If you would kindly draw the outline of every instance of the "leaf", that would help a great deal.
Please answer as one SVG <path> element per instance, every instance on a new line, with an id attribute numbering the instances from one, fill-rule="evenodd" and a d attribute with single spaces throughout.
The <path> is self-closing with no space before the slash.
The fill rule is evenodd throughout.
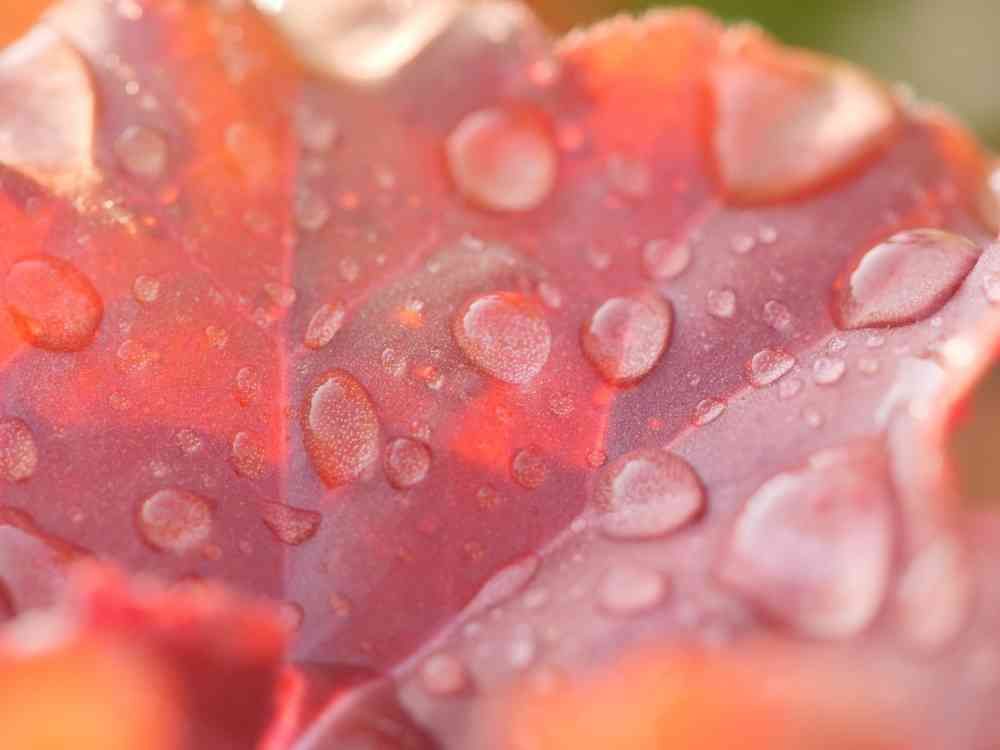
<path id="1" fill-rule="evenodd" d="M 990 311 L 1000 250 L 991 240 L 986 159 L 968 135 L 937 110 L 901 100 L 859 70 L 685 10 L 612 21 L 553 45 L 528 12 L 514 3 L 390 5 L 366 2 L 261 4 L 262 13 L 234 4 L 73 0 L 46 17 L 47 29 L 86 63 L 94 121 L 68 98 L 62 119 L 27 111 L 93 141 L 87 155 L 99 177 L 58 190 L 18 159 L 0 158 L 1 269 L 8 315 L 0 319 L 0 418 L 0 452 L 4 506 L 31 517 L 4 541 L 4 566 L 14 571 L 58 540 L 167 581 L 204 576 L 302 612 L 289 657 L 297 668 L 269 747 L 324 748 L 349 740 L 402 747 L 501 747 L 508 722 L 489 719 L 559 673 L 573 685 L 649 642 L 674 649 L 719 646 L 736 661 L 747 638 L 765 635 L 810 654 L 831 638 L 906 665 L 885 680 L 916 676 L 901 712 L 906 731 L 932 746 L 963 746 L 998 736 L 983 686 L 961 670 L 989 652 L 990 539 L 963 510 L 941 451 L 956 407 L 991 361 L 998 326 Z M 17 85 L 44 79 L 44 67 L 21 67 Z M 14 611 L 23 587 L 0 570 Z M 953 701 L 969 721 L 946 722 Z"/>

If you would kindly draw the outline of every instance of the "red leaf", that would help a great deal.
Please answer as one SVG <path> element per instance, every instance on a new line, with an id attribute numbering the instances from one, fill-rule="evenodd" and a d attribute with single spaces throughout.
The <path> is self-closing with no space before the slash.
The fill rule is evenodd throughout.
<path id="1" fill-rule="evenodd" d="M 364 731 L 378 747 L 499 747 L 504 723 L 486 719 L 521 683 L 557 670 L 572 679 L 645 642 L 734 644 L 759 633 L 787 640 L 840 639 L 902 661 L 919 679 L 904 708 L 906 731 L 930 746 L 964 746 L 1000 736 L 982 686 L 961 670 L 991 647 L 988 572 L 994 556 L 985 543 L 972 541 L 941 450 L 954 408 L 991 360 L 998 325 L 989 312 L 1000 264 L 985 158 L 966 133 L 935 110 L 903 101 L 859 70 L 684 11 L 610 22 L 553 46 L 528 13 L 515 4 L 312 2 L 260 3 L 264 15 L 234 3 L 72 1 L 48 16 L 47 29 L 0 56 L 0 115 L 10 125 L 0 151 L 0 266 L 8 315 L 0 318 L 0 460 L 4 506 L 21 519 L 0 542 L 11 609 L 40 600 L 22 570 L 42 559 L 46 581 L 60 582 L 59 544 L 75 546 L 169 581 L 202 575 L 277 601 L 303 616 L 289 658 L 304 667 L 283 685 L 284 711 L 266 747 L 330 748 Z M 922 707 L 961 700 L 964 722 Z M 341 692 L 376 674 L 381 681 L 340 700 Z"/>

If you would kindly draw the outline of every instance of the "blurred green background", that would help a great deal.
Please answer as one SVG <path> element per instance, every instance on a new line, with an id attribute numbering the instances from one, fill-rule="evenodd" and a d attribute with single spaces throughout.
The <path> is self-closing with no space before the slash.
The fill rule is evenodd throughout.
<path id="1" fill-rule="evenodd" d="M 684 4 L 705 8 L 730 21 L 753 20 L 787 43 L 827 51 L 856 61 L 878 72 L 884 79 L 909 83 L 921 98 L 943 103 L 975 128 L 986 143 L 1000 149 L 1000 0 L 703 0 Z M 671 4 L 649 0 L 533 0 L 539 11 L 554 27 L 563 29 L 602 18 L 619 11 L 634 11 Z"/>

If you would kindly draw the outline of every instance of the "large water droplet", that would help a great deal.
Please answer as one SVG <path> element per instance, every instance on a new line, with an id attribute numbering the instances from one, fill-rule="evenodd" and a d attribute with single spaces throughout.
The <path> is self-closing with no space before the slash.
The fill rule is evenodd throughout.
<path id="1" fill-rule="evenodd" d="M 760 388 L 765 387 L 777 381 L 789 372 L 794 366 L 796 361 L 794 357 L 778 348 L 766 348 L 756 353 L 747 365 L 747 373 L 752 386 Z"/>
<path id="2" fill-rule="evenodd" d="M 704 490 L 696 474 L 687 462 L 675 455 L 661 450 L 640 450 L 621 457 L 608 466 L 598 481 L 595 492 L 595 505 L 601 513 L 600 528 L 610 537 L 623 539 L 642 539 L 665 535 L 684 525 L 701 511 L 705 502 Z"/>
<path id="3" fill-rule="evenodd" d="M 387 478 L 392 485 L 400 490 L 415 486 L 425 479 L 429 471 L 431 463 L 431 453 L 429 448 L 422 442 L 415 439 L 403 437 L 395 439 L 387 445 L 385 459 L 385 471 Z"/>
<path id="4" fill-rule="evenodd" d="M 657 363 L 667 347 L 672 327 L 673 314 L 669 303 L 650 295 L 638 297 L 619 297 L 610 299 L 598 308 L 582 330 L 582 344 L 585 354 L 601 375 L 612 384 L 622 385 L 636 382 L 646 375 Z"/>
<path id="5" fill-rule="evenodd" d="M 168 161 L 168 147 L 164 136 L 158 131 L 142 126 L 130 126 L 124 130 L 115 142 L 114 148 L 116 156 L 124 169 L 133 176 L 143 179 L 153 180 L 161 178 L 165 173 Z"/>
<path id="6" fill-rule="evenodd" d="M 352 481 L 362 476 L 377 461 L 379 452 L 380 429 L 374 406 L 362 385 L 345 371 L 335 370 L 325 374 L 306 397 L 303 408 L 303 425 L 305 444 L 315 470 L 327 485 L 333 487 Z"/>
<path id="7" fill-rule="evenodd" d="M 0 419 L 0 478 L 9 482 L 19 482 L 29 479 L 34 473 L 38 464 L 38 451 L 33 435 L 27 424 L 20 419 L 14 418 Z"/>
<path id="8" fill-rule="evenodd" d="M 323 517 L 317 512 L 301 509 L 275 502 L 268 502 L 261 505 L 261 518 L 278 540 L 285 544 L 293 546 L 302 544 L 312 538 L 316 533 Z"/>
<path id="9" fill-rule="evenodd" d="M 53 351 L 79 351 L 90 344 L 103 317 L 103 303 L 92 283 L 70 263 L 51 256 L 35 256 L 20 260 L 13 265 L 6 278 L 4 289 L 6 303 L 21 335 L 34 346 Z"/>
<path id="10" fill-rule="evenodd" d="M 345 309 L 342 303 L 336 302 L 322 305 L 311 318 L 306 331 L 304 343 L 306 347 L 316 350 L 321 349 L 329 344 L 342 327 L 345 316 Z"/>
<path id="11" fill-rule="evenodd" d="M 453 331 L 456 341 L 470 361 L 493 376 L 507 383 L 520 384 L 529 382 L 541 371 L 548 359 L 551 346 L 551 333 L 539 307 L 526 297 L 513 292 L 500 292 L 477 296 L 465 304 L 454 320 Z"/>
<path id="12" fill-rule="evenodd" d="M 599 603 L 604 610 L 611 614 L 622 616 L 630 616 L 642 613 L 658 605 L 663 599 L 667 590 L 667 584 L 663 575 L 651 569 L 634 565 L 618 565 L 608 570 L 600 583 L 599 596 Z"/>
<path id="13" fill-rule="evenodd" d="M 258 479 L 263 476 L 266 470 L 265 452 L 264 447 L 256 436 L 243 430 L 234 436 L 230 458 L 233 466 L 237 473 L 248 479 Z"/>
<path id="14" fill-rule="evenodd" d="M 842 329 L 897 326 L 916 322 L 934 314 L 951 298 L 975 264 L 980 254 L 979 248 L 965 237 L 939 230 L 922 229 L 901 232 L 867 251 L 840 276 L 834 285 L 832 310 L 835 323 Z"/>
<path id="15" fill-rule="evenodd" d="M 847 637 L 862 631 L 877 613 L 888 585 L 892 554 L 892 488 L 878 447 L 862 444 L 853 448 L 816 454 L 804 468 L 780 474 L 765 483 L 750 497 L 736 521 L 720 570 L 723 579 L 749 596 L 772 615 L 814 637 Z"/>
<path id="16" fill-rule="evenodd" d="M 155 493 L 143 501 L 139 509 L 138 524 L 140 533 L 148 543 L 159 550 L 180 554 L 195 550 L 206 543 L 212 531 L 213 514 L 210 502 L 196 495 L 178 489 L 165 489 Z"/>
<path id="17" fill-rule="evenodd" d="M 554 190 L 558 169 L 558 153 L 551 134 L 540 114 L 521 110 L 486 109 L 466 116 L 448 138 L 447 149 L 448 164 L 453 179 L 460 192 L 469 200 L 488 209 L 511 212 L 531 210 L 539 206 Z"/>

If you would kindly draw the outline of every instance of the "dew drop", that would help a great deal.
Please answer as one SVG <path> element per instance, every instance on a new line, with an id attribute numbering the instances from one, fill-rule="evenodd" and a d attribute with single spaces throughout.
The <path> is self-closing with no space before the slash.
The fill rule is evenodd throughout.
<path id="1" fill-rule="evenodd" d="M 38 453 L 33 434 L 25 422 L 17 418 L 7 418 L 0 420 L 0 478 L 9 482 L 19 482 L 27 480 L 34 474 L 38 464 Z"/>
<path id="2" fill-rule="evenodd" d="M 547 477 L 548 469 L 544 455 L 536 446 L 529 446 L 518 451 L 513 458 L 511 466 L 512 476 L 517 483 L 528 489 L 535 489 L 541 486 Z"/>
<path id="3" fill-rule="evenodd" d="M 410 438 L 402 437 L 391 441 L 386 447 L 385 460 L 385 471 L 388 482 L 398 489 L 405 489 L 415 486 L 425 479 L 429 471 L 432 459 L 430 449 L 421 441 Z"/>
<path id="4" fill-rule="evenodd" d="M 774 383 L 788 373 L 794 366 L 796 362 L 795 358 L 781 349 L 775 348 L 766 348 L 754 354 L 747 366 L 747 372 L 750 383 L 755 387 L 762 388 Z"/>
<path id="5" fill-rule="evenodd" d="M 248 479 L 258 479 L 263 476 L 266 470 L 265 453 L 264 448 L 257 437 L 247 432 L 239 432 L 234 437 L 232 444 L 231 463 L 238 474 Z"/>
<path id="6" fill-rule="evenodd" d="M 140 179 L 153 180 L 159 179 L 165 174 L 168 162 L 168 147 L 165 137 L 159 131 L 143 126 L 130 126 L 121 133 L 114 145 L 115 154 L 122 167 L 131 175 Z"/>
<path id="7" fill-rule="evenodd" d="M 994 272 L 988 272 L 983 276 L 982 285 L 984 294 L 987 300 L 993 304 L 1000 303 L 1000 273 Z"/>
<path id="8" fill-rule="evenodd" d="M 679 528 L 694 518 L 703 508 L 705 501 L 704 491 L 698 477 L 687 462 L 671 453 L 660 450 L 640 450 L 621 457 L 607 467 L 598 481 L 595 492 L 595 504 L 601 514 L 600 527 L 609 537 L 621 539 L 641 539 L 662 536 Z"/>
<path id="9" fill-rule="evenodd" d="M 791 328 L 792 322 L 792 316 L 790 311 L 782 302 L 775 300 L 768 300 L 763 307 L 763 319 L 767 325 L 776 330 L 782 332 L 787 331 Z"/>
<path id="10" fill-rule="evenodd" d="M 274 304 L 282 308 L 288 308 L 292 306 L 297 298 L 297 292 L 293 287 L 283 284 L 273 282 L 269 282 L 264 285 L 264 290 L 271 299 Z"/>
<path id="11" fill-rule="evenodd" d="M 551 347 L 551 332 L 539 307 L 528 298 L 513 292 L 499 292 L 474 297 L 463 306 L 453 323 L 453 334 L 461 350 L 473 364 L 502 381 L 513 384 L 523 384 L 529 382 L 542 370 L 548 359 Z"/>
<path id="12" fill-rule="evenodd" d="M 558 170 L 558 153 L 549 130 L 539 115 L 525 111 L 488 109 L 475 112 L 464 118 L 448 138 L 446 148 L 449 169 L 456 186 L 467 199 L 485 208 L 497 211 L 514 212 L 531 210 L 541 205 L 554 189 Z"/>
<path id="13" fill-rule="evenodd" d="M 184 554 L 201 547 L 206 543 L 212 531 L 213 513 L 208 501 L 191 493 L 175 489 L 167 489 L 158 491 L 143 501 L 139 510 L 138 523 L 141 535 L 152 546 L 160 550 L 177 554 Z"/>
<path id="14" fill-rule="evenodd" d="M 707 307 L 710 314 L 716 318 L 725 319 L 732 318 L 735 312 L 736 304 L 736 296 L 733 290 L 728 288 L 719 290 L 709 290 L 706 296 Z"/>
<path id="15" fill-rule="evenodd" d="M 678 277 L 689 267 L 692 257 L 692 253 L 690 245 L 686 243 L 676 243 L 663 239 L 647 242 L 643 249 L 643 270 L 648 277 L 654 280 L 670 280 Z"/>
<path id="16" fill-rule="evenodd" d="M 438 696 L 451 696 L 462 692 L 468 686 L 468 676 L 464 666 L 456 657 L 446 654 L 437 654 L 431 656 L 424 661 L 420 671 L 422 682 L 428 693 Z"/>
<path id="17" fill-rule="evenodd" d="M 838 358 L 820 357 L 813 362 L 813 381 L 820 385 L 832 385 L 839 381 L 845 373 L 846 367 L 844 360 Z"/>
<path id="18" fill-rule="evenodd" d="M 303 404 L 303 429 L 306 448 L 312 463 L 319 476 L 328 486 L 335 487 L 359 478 L 377 461 L 379 452 L 380 429 L 374 406 L 362 385 L 352 375 L 340 370 L 334 370 L 324 375 L 311 390 Z"/>
<path id="19" fill-rule="evenodd" d="M 880 364 L 878 360 L 870 357 L 863 357 L 858 360 L 858 368 L 861 373 L 865 375 L 874 375 L 880 370 Z"/>
<path id="20" fill-rule="evenodd" d="M 103 316 L 103 302 L 91 282 L 71 264 L 55 257 L 42 255 L 22 259 L 12 266 L 5 280 L 4 294 L 7 305 L 21 336 L 32 345 L 46 350 L 68 352 L 82 350 L 91 343 Z"/>
<path id="21" fill-rule="evenodd" d="M 275 502 L 262 503 L 260 510 L 262 520 L 280 542 L 293 547 L 302 544 L 315 536 L 321 523 L 322 517 L 318 512 L 301 509 Z"/>
<path id="22" fill-rule="evenodd" d="M 672 326 L 673 314 L 669 303 L 647 294 L 641 297 L 617 297 L 608 300 L 597 309 L 584 327 L 582 334 L 582 346 L 587 357 L 604 379 L 616 386 L 633 383 L 644 377 L 657 363 L 667 347 Z"/>
<path id="23" fill-rule="evenodd" d="M 600 583 L 598 598 L 600 606 L 608 613 L 619 616 L 633 616 L 648 611 L 662 602 L 666 594 L 667 584 L 663 575 L 647 568 L 634 565 L 617 565 L 605 573 Z"/>
<path id="24" fill-rule="evenodd" d="M 342 327 L 345 317 L 345 308 L 341 302 L 323 304 L 314 314 L 307 327 L 304 342 L 305 346 L 311 349 L 318 350 L 323 348 L 329 344 Z"/>
<path id="25" fill-rule="evenodd" d="M 539 566 L 539 558 L 534 555 L 529 555 L 504 567 L 494 575 L 485 583 L 465 610 L 466 617 L 472 617 L 493 609 L 499 605 L 510 600 L 527 586 L 537 573 Z"/>
<path id="26" fill-rule="evenodd" d="M 134 298 L 139 302 L 145 304 L 150 304 L 154 302 L 158 299 L 161 288 L 161 283 L 158 279 L 144 275 L 140 275 L 134 280 L 132 289 Z"/>
<path id="27" fill-rule="evenodd" d="M 696 405 L 693 416 L 692 421 L 695 426 L 704 426 L 709 424 L 719 418 L 725 410 L 725 403 L 715 398 L 709 398 L 701 401 Z"/>
<path id="28" fill-rule="evenodd" d="M 888 587 L 892 557 L 892 489 L 881 450 L 873 445 L 863 444 L 814 455 L 805 467 L 777 475 L 763 484 L 747 501 L 737 520 L 720 568 L 721 577 L 774 616 L 814 638 L 845 638 L 861 632 L 877 614 Z"/>
<path id="29" fill-rule="evenodd" d="M 949 232 L 931 229 L 920 229 L 901 232 L 867 251 L 840 276 L 834 285 L 832 310 L 835 322 L 842 330 L 870 327 L 891 327 L 913 323 L 933 315 L 951 298 L 977 261 L 980 249 L 966 238 Z"/>
<path id="30" fill-rule="evenodd" d="M 520 625 L 515 629 L 512 637 L 506 648 L 508 664 L 514 669 L 524 669 L 532 664 L 536 657 L 538 650 L 538 643 L 533 630 L 528 625 Z"/>
<path id="31" fill-rule="evenodd" d="M 780 382 L 778 388 L 779 398 L 782 400 L 788 400 L 794 397 L 800 393 L 804 385 L 802 380 L 795 378 L 788 378 Z"/>
<path id="32" fill-rule="evenodd" d="M 238 371 L 235 379 L 236 393 L 237 399 L 241 405 L 248 406 L 256 402 L 259 398 L 262 385 L 260 373 L 254 366 L 245 366 Z"/>

